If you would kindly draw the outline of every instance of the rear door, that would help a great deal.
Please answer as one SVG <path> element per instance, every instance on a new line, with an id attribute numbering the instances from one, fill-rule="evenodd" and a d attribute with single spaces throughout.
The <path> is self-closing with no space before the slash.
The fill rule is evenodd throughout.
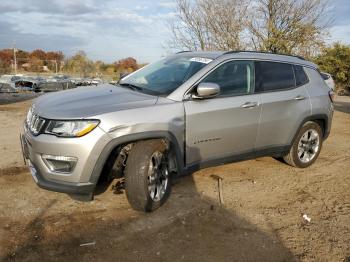
<path id="1" fill-rule="evenodd" d="M 253 94 L 254 84 L 254 61 L 238 61 L 234 60 L 225 63 L 219 66 L 206 76 L 201 82 L 206 82 L 215 83 L 220 86 L 221 92 L 219 96 L 210 99 L 185 101 L 184 105 L 186 113 L 186 162 L 188 165 L 206 162 L 212 160 L 224 159 L 236 155 L 255 151 L 254 150 L 255 141 L 260 113 L 260 94 Z"/>
<path id="2" fill-rule="evenodd" d="M 256 83 L 255 93 L 261 94 L 261 105 L 262 109 L 256 144 L 257 150 L 282 147 L 290 144 L 302 121 L 311 114 L 311 106 L 308 94 L 304 86 L 308 81 L 307 77 L 301 66 L 275 62 L 260 61 L 256 63 Z"/>

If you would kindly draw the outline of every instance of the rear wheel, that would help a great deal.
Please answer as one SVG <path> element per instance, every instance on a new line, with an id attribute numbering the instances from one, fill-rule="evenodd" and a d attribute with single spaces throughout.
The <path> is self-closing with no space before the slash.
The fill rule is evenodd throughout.
<path id="1" fill-rule="evenodd" d="M 322 146 L 323 138 L 322 140 L 323 134 L 321 127 L 315 122 L 306 122 L 300 130 L 288 154 L 282 158 L 290 165 L 301 168 L 304 168 L 309 166 L 315 162 L 320 152 Z"/>
<path id="2" fill-rule="evenodd" d="M 167 199 L 170 193 L 170 185 L 171 187 L 169 172 L 169 165 L 167 147 L 165 143 L 161 140 L 147 140 L 145 141 L 140 141 L 133 145 L 128 157 L 125 172 L 125 187 L 127 198 L 131 206 L 136 210 L 147 212 L 151 212 L 161 206 Z"/>

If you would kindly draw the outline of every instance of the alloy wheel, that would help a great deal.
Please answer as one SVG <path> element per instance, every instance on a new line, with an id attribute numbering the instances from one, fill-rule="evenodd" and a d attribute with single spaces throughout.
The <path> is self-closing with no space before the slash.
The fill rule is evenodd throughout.
<path id="1" fill-rule="evenodd" d="M 152 200 L 156 202 L 161 200 L 164 196 L 166 192 L 168 186 L 169 178 L 168 180 L 169 174 L 168 167 L 165 155 L 162 153 L 157 151 L 152 154 L 149 165 L 148 174 L 148 188 L 149 196 L 150 196 Z"/>
<path id="2" fill-rule="evenodd" d="M 298 152 L 297 152 L 299 160 L 303 163 L 307 163 L 313 160 L 317 154 L 319 150 L 320 146 L 320 138 L 318 132 L 314 129 L 309 129 L 302 135 L 299 141 L 298 146 Z"/>

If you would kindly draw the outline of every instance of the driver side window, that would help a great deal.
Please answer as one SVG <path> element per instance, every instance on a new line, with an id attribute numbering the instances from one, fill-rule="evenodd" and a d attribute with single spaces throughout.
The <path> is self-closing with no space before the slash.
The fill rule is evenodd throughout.
<path id="1" fill-rule="evenodd" d="M 254 71 L 254 61 L 230 61 L 222 65 L 217 68 L 202 80 L 201 82 L 206 82 L 215 83 L 220 86 L 220 95 L 225 96 L 229 96 L 249 94 L 252 90 L 254 86 L 255 82 Z"/>

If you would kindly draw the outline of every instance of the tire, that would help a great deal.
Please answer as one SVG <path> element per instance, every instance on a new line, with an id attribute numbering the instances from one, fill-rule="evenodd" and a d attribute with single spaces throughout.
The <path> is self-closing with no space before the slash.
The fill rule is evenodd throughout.
<path id="1" fill-rule="evenodd" d="M 125 171 L 125 189 L 127 198 L 132 208 L 139 211 L 148 212 L 154 211 L 162 205 L 166 201 L 170 194 L 171 188 L 171 184 L 168 166 L 167 146 L 162 140 L 156 139 L 158 140 L 151 140 L 141 141 L 134 144 L 128 156 Z M 153 167 L 158 166 L 158 169 Z"/>
<path id="2" fill-rule="evenodd" d="M 309 121 L 302 126 L 293 142 L 292 146 L 288 154 L 285 156 L 283 158 L 286 163 L 292 166 L 300 168 L 305 168 L 313 164 L 316 160 L 321 150 L 323 141 L 323 133 L 322 129 L 318 123 Z M 318 141 L 318 146 L 316 145 Z M 299 154 L 297 153 L 299 149 Z"/>

